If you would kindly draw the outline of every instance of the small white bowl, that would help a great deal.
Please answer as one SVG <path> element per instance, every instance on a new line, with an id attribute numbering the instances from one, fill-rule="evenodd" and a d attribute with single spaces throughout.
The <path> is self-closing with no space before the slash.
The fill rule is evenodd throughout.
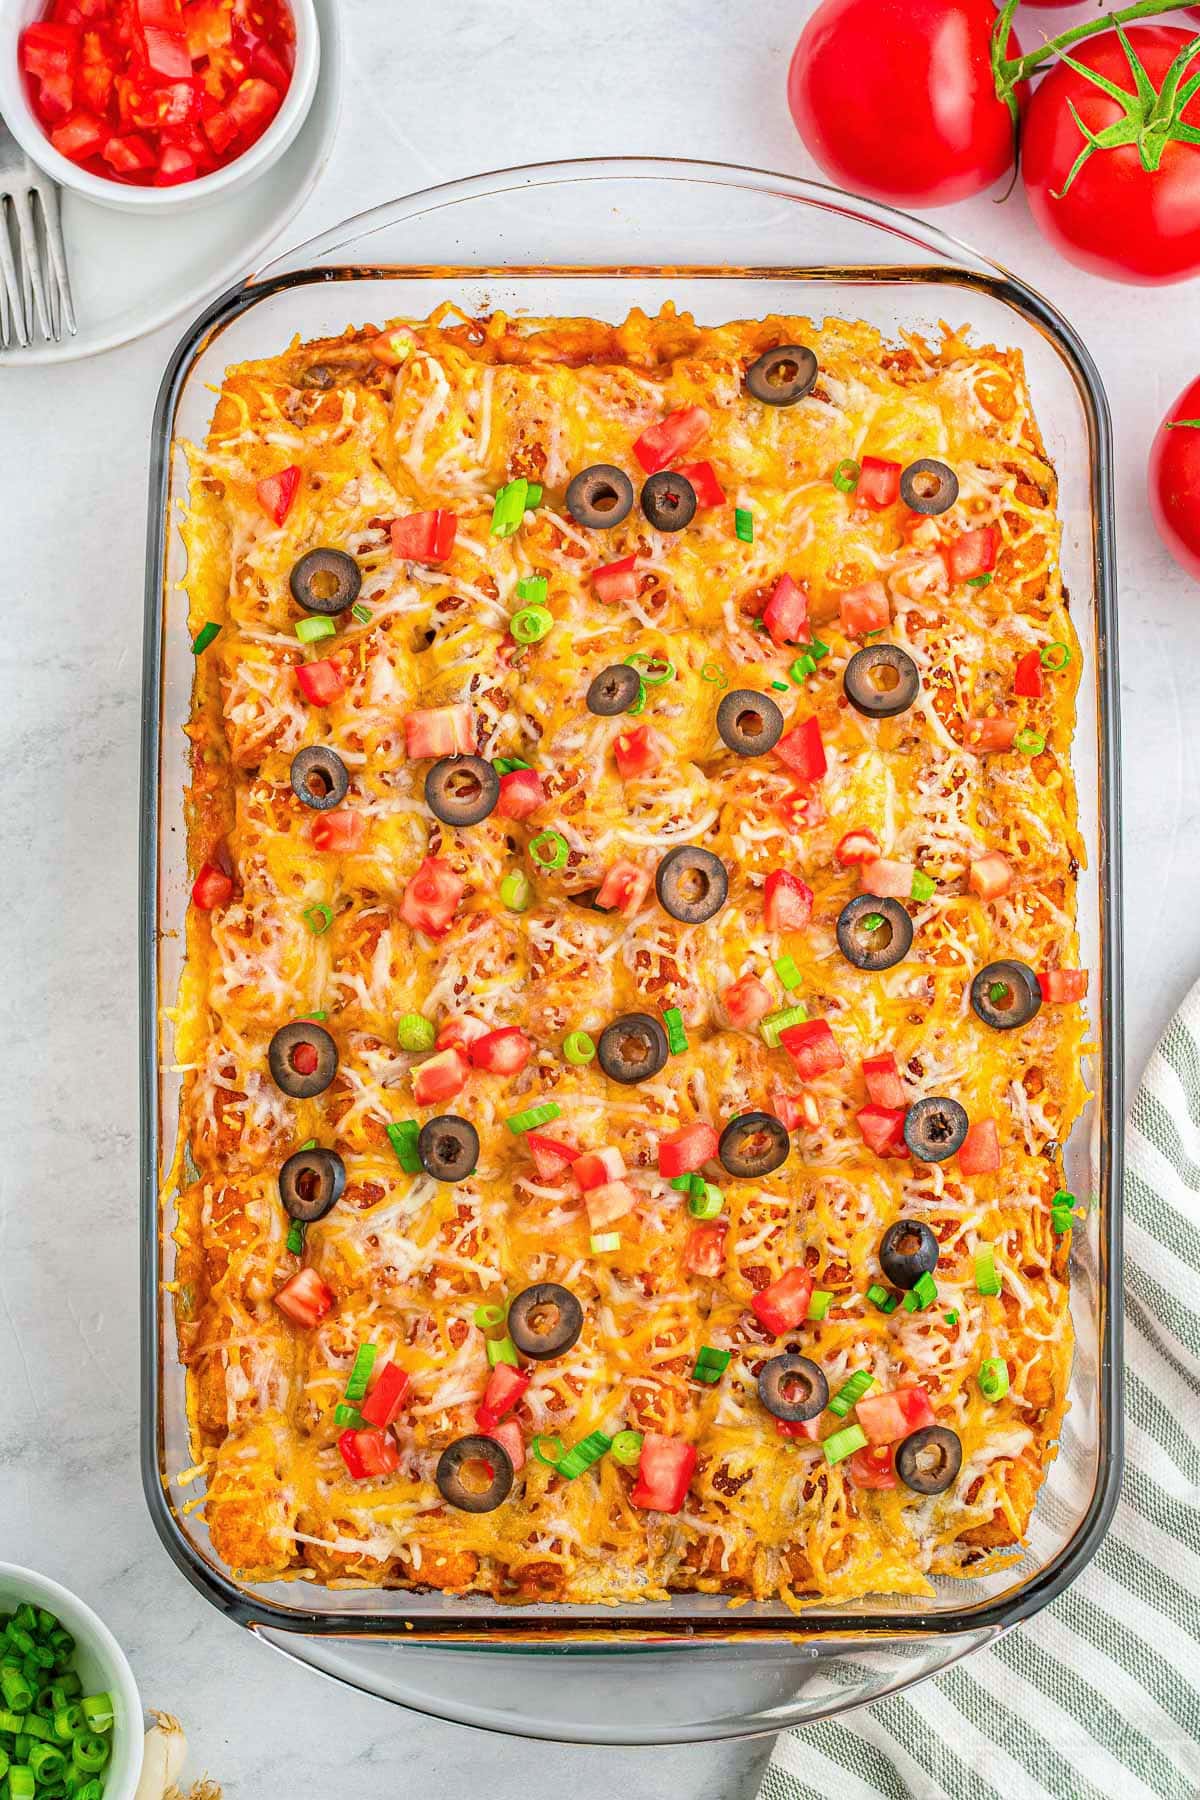
<path id="1" fill-rule="evenodd" d="M 104 1772 L 104 1800 L 133 1800 L 142 1769 L 144 1742 L 144 1723 L 142 1705 L 129 1663 L 109 1629 L 82 1601 L 54 1581 L 19 1566 L 0 1562 L 0 1611 L 12 1611 L 23 1602 L 53 1612 L 76 1639 L 75 1665 L 86 1693 L 107 1692 L 113 1697 L 115 1716 L 111 1759 Z"/>
<path id="2" fill-rule="evenodd" d="M 287 0 L 296 25 L 295 66 L 285 100 L 267 130 L 240 157 L 219 170 L 195 180 L 168 187 L 136 186 L 94 175 L 60 154 L 49 141 L 32 109 L 18 62 L 18 44 L 22 29 L 45 14 L 45 0 L 0 0 L 0 115 L 31 160 L 62 187 L 115 210 L 143 213 L 192 210 L 245 187 L 285 153 L 302 127 L 316 92 L 320 56 L 319 33 L 313 0 Z"/>

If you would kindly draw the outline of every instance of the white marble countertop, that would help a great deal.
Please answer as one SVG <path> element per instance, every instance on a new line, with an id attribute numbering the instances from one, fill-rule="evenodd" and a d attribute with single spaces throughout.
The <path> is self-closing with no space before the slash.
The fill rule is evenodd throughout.
<path id="1" fill-rule="evenodd" d="M 281 1800 L 335 1791 L 342 1800 L 378 1800 L 399 1790 L 441 1800 L 486 1783 L 493 1800 L 564 1790 L 583 1800 L 624 1792 L 641 1800 L 738 1800 L 753 1793 L 763 1745 L 629 1753 L 528 1746 L 407 1715 L 297 1672 L 215 1614 L 176 1573 L 152 1534 L 137 1470 L 136 894 L 138 729 L 146 476 L 152 401 L 178 327 L 72 367 L 0 370 L 0 583 L 6 628 L 0 641 L 6 960 L 0 1040 L 0 1553 L 66 1581 L 102 1610 L 130 1654 L 146 1700 L 184 1714 L 197 1760 L 242 1800 Z M 618 0 L 550 7 L 537 0 L 408 0 L 403 8 L 343 0 L 349 56 L 345 113 L 332 163 L 287 239 L 294 242 L 371 203 L 454 176 L 505 164 L 597 153 L 680 154 L 812 174 L 783 100 L 786 63 L 806 7 L 783 0 Z M 1132 1075 L 1200 966 L 1197 823 L 1197 735 L 1187 727 L 1188 656 L 1200 648 L 1200 591 L 1175 570 L 1155 538 L 1142 502 L 1146 447 L 1161 411 L 1200 367 L 1196 283 L 1156 292 L 1114 288 L 1073 273 L 1039 242 L 1019 196 L 1001 209 L 985 198 L 938 214 L 938 222 L 994 253 L 1061 306 L 1091 345 L 1107 385 L 1116 424 L 1123 678 L 1129 1068 Z"/>

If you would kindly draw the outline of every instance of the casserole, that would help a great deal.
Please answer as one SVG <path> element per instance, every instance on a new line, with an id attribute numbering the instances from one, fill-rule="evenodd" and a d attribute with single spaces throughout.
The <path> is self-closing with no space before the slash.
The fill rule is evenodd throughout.
<path id="1" fill-rule="evenodd" d="M 699 165 L 593 164 L 566 170 L 517 171 L 405 201 L 357 223 L 351 249 L 344 228 L 310 250 L 311 266 L 272 271 L 211 309 L 179 352 L 160 400 L 148 578 L 146 820 L 163 813 L 162 848 L 146 847 L 144 1045 L 147 1362 L 146 1483 L 159 1529 L 209 1596 L 258 1629 L 546 1647 L 636 1644 L 670 1633 L 682 1654 L 700 1643 L 760 1645 L 810 1663 L 851 1634 L 865 1656 L 881 1643 L 893 1646 L 875 1668 L 771 1715 L 772 1727 L 867 1696 L 948 1660 L 977 1638 L 1035 1610 L 1079 1569 L 1097 1541 L 1114 1498 L 1119 1437 L 1115 1182 L 1119 1164 L 1119 914 L 1117 894 L 1109 465 L 1105 405 L 1084 350 L 1042 301 L 922 226 L 802 182 Z M 448 296 L 469 313 L 493 309 L 620 318 L 634 301 L 651 311 L 668 298 L 705 322 L 779 312 L 868 318 L 887 331 L 969 319 L 978 340 L 1020 346 L 1061 483 L 1065 572 L 1083 648 L 1084 679 L 1075 756 L 1090 869 L 1080 889 L 1081 960 L 1094 971 L 1091 1010 L 1099 1041 L 1098 1097 L 1067 1150 L 1068 1182 L 1095 1202 L 1072 1250 L 1077 1350 L 1066 1429 L 1021 1564 L 971 1584 L 942 1584 L 932 1600 L 855 1603 L 849 1610 L 815 1608 L 796 1621 L 766 1602 L 729 1611 L 712 1597 L 676 1596 L 653 1615 L 585 1606 L 500 1614 L 479 1599 L 234 1583 L 219 1569 L 174 1480 L 187 1461 L 183 1409 L 160 1289 L 158 1190 L 174 1138 L 172 1085 L 159 1049 L 160 1010 L 174 995 L 184 888 L 181 832 L 169 832 L 186 778 L 180 734 L 162 735 L 162 722 L 181 723 L 187 707 L 191 661 L 178 610 L 178 546 L 170 525 L 173 436 L 201 437 L 208 415 L 202 383 L 242 356 L 272 351 L 289 336 L 335 333 L 353 319 L 417 316 Z M 778 260 L 776 247 L 814 224 L 822 235 L 822 261 Z M 695 1716 L 674 1725 L 647 1718 L 647 1734 L 703 1735 L 713 1722 Z M 475 244 L 471 267 L 451 260 L 461 233 Z M 747 1729 L 760 1709 L 714 1727 Z M 624 1742 L 637 1726 L 629 1719 L 610 1728 Z M 651 240 L 662 250 L 648 266 L 639 247 Z M 589 264 L 574 265 L 576 246 L 587 246 Z"/>

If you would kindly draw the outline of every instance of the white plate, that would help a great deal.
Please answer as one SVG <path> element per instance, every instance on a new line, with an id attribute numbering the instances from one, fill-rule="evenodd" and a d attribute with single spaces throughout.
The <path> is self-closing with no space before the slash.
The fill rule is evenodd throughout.
<path id="1" fill-rule="evenodd" d="M 105 208 L 71 193 L 62 193 L 62 212 L 79 333 L 56 344 L 37 341 L 27 349 L 0 352 L 0 365 L 64 362 L 90 356 L 133 340 L 187 312 L 193 312 L 251 268 L 308 197 L 329 156 L 340 111 L 342 80 L 342 47 L 337 0 L 314 0 L 321 32 L 321 63 L 315 99 L 297 139 L 278 163 L 242 192 L 191 212 L 146 218 Z"/>

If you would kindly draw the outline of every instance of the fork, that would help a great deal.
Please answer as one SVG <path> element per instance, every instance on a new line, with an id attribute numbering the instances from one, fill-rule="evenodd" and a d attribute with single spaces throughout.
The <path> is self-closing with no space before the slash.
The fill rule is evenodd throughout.
<path id="1" fill-rule="evenodd" d="M 46 341 L 61 342 L 64 328 L 73 335 L 77 331 L 60 220 L 58 188 L 30 162 L 0 118 L 0 347 L 28 346 L 36 328 Z"/>

